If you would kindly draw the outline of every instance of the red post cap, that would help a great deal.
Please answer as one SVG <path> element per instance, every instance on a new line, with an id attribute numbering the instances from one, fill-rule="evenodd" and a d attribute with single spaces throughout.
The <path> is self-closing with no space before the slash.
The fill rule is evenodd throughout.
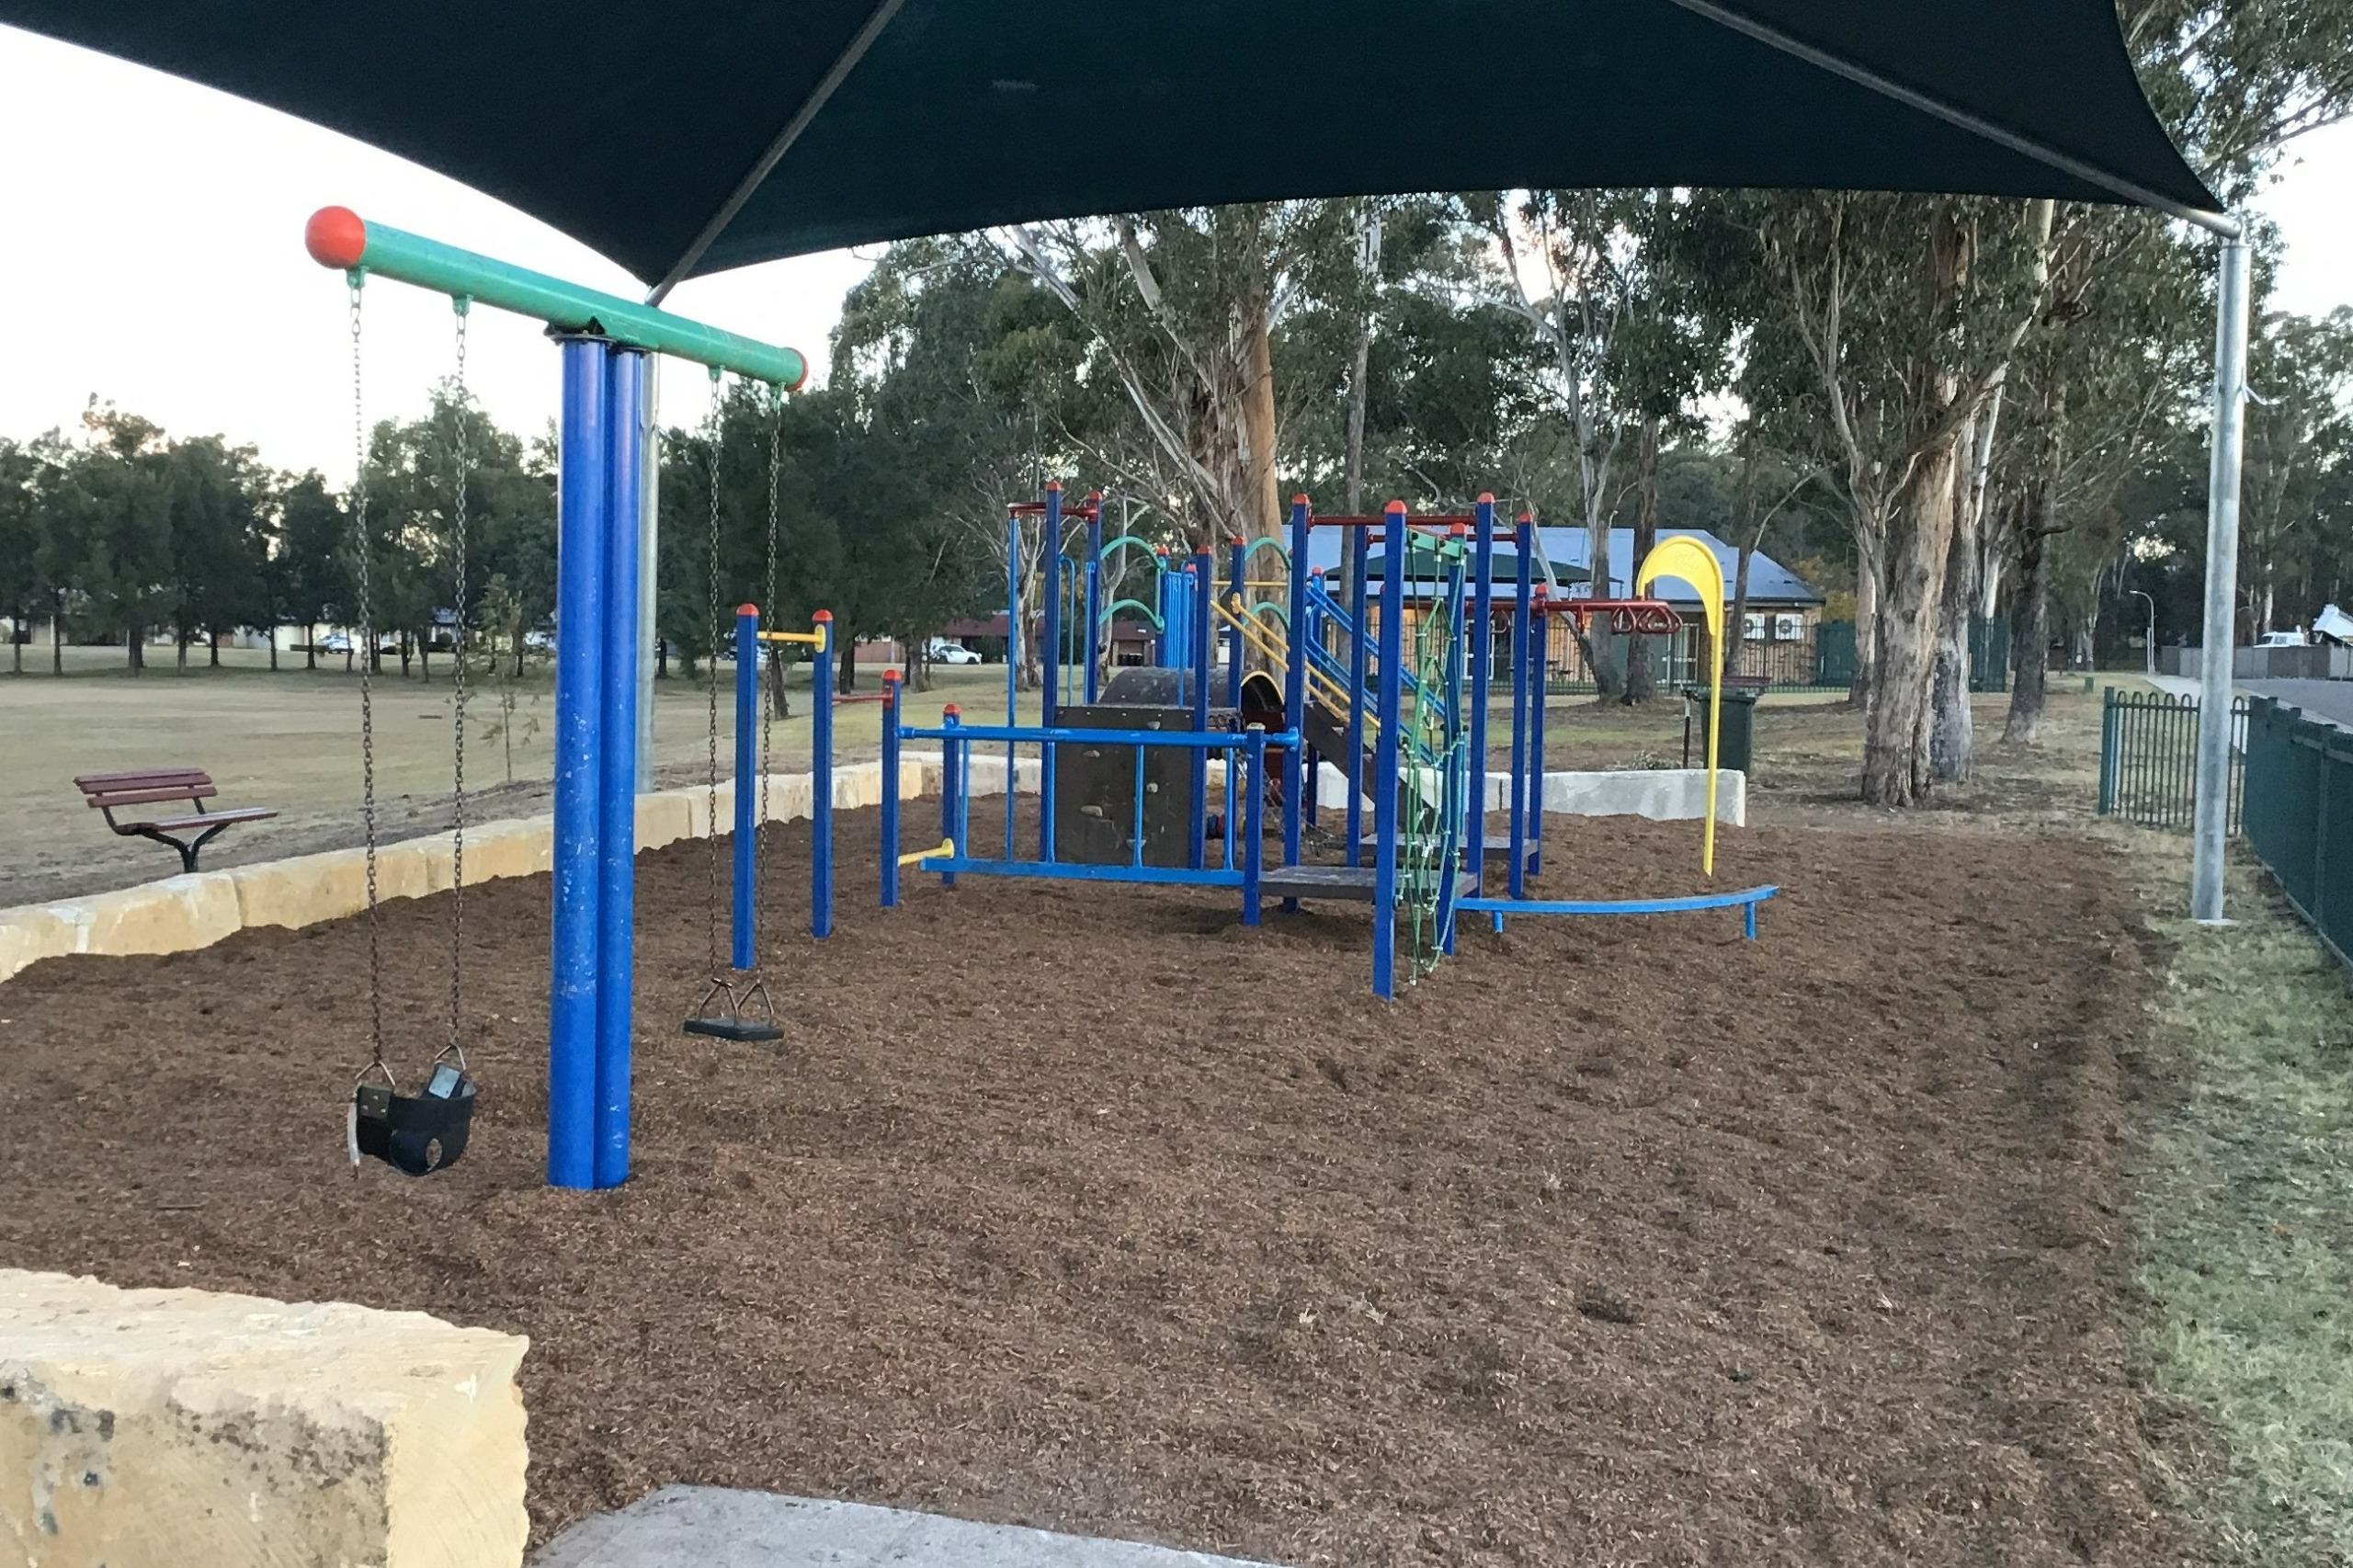
<path id="1" fill-rule="evenodd" d="M 1532 511 L 1523 509 L 1518 520 L 1522 523 L 1533 523 L 1534 520 Z"/>
<path id="2" fill-rule="evenodd" d="M 1393 499 L 1387 503 L 1384 508 L 1384 514 L 1404 514 L 1408 508 L 1402 500 Z"/>
<path id="3" fill-rule="evenodd" d="M 893 687 L 899 683 L 902 677 L 900 672 L 895 668 L 886 668 L 882 675 L 881 678 L 886 687 Z"/>
<path id="4" fill-rule="evenodd" d="M 829 609 L 820 608 L 813 612 L 813 621 L 820 623 L 830 623 L 834 619 Z"/>
<path id="5" fill-rule="evenodd" d="M 756 617 L 758 613 L 758 607 L 755 604 L 745 603 L 738 606 L 736 614 L 740 617 L 748 615 Z"/>
<path id="6" fill-rule="evenodd" d="M 340 206 L 328 206 L 313 213 L 306 223 L 305 244 L 310 256 L 322 266 L 347 271 L 360 265 L 367 248 L 366 222 L 353 210 Z"/>
<path id="7" fill-rule="evenodd" d="M 1482 492 L 1477 498 L 1477 502 L 1482 505 L 1493 505 L 1495 498 L 1491 492 Z"/>
<path id="8" fill-rule="evenodd" d="M 1468 525 L 1459 522 L 1449 525 L 1449 536 L 1455 538 L 1466 537 L 1469 531 Z"/>
<path id="9" fill-rule="evenodd" d="M 1236 534 L 1229 537 L 1229 545 L 1238 547 L 1244 545 L 1245 541 L 1243 536 Z"/>
<path id="10" fill-rule="evenodd" d="M 1089 491 L 1086 499 L 1087 504 L 1093 506 L 1098 506 L 1103 498 L 1103 493 L 1098 489 Z"/>
<path id="11" fill-rule="evenodd" d="M 1046 490 L 1052 492 L 1059 492 L 1063 488 L 1059 481 L 1049 481 L 1045 486 Z"/>
<path id="12" fill-rule="evenodd" d="M 961 710 L 959 706 L 953 703 L 943 706 L 943 717 L 961 717 Z"/>
<path id="13" fill-rule="evenodd" d="M 1304 493 L 1296 493 L 1292 498 L 1292 506 L 1305 506 L 1310 505 L 1310 497 Z"/>

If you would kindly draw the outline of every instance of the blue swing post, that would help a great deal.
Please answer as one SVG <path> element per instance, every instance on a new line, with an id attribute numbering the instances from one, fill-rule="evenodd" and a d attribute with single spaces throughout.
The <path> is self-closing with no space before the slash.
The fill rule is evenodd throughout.
<path id="1" fill-rule="evenodd" d="M 1051 482 L 1045 488 L 1041 552 L 1043 571 L 1041 650 L 1041 725 L 1050 729 L 1059 723 L 1060 671 L 1063 656 L 1061 615 L 1062 578 L 1063 491 L 1059 482 Z M 1039 833 L 1040 858 L 1050 863 L 1055 859 L 1055 749 L 1050 745 L 1040 747 L 1040 818 Z M 1015 776 L 1009 760 L 1006 787 L 1009 810 L 1015 794 Z M 1011 832 L 1007 832 L 1007 855 L 1013 854 Z M 1017 722 L 1009 713 L 1008 724 Z"/>
<path id="2" fill-rule="evenodd" d="M 1222 637 L 1227 652 L 1226 707 L 1237 710 L 1241 707 L 1243 677 L 1244 644 L 1240 624 L 1229 624 L 1224 628 Z M 1238 535 L 1229 540 L 1229 558 L 1227 600 L 1237 614 L 1246 616 L 1252 611 L 1245 582 L 1245 541 Z"/>
<path id="3" fill-rule="evenodd" d="M 942 839 L 953 845 L 958 857 L 963 856 L 968 841 L 966 802 L 966 764 L 969 744 L 950 733 L 942 736 Z M 961 728 L 960 708 L 952 703 L 943 709 L 942 729 L 951 733 Z M 942 874 L 942 887 L 953 888 L 957 883 L 953 871 Z"/>
<path id="4" fill-rule="evenodd" d="M 747 604 L 737 608 L 735 645 L 734 773 L 732 904 L 733 908 L 731 964 L 737 971 L 750 971 L 756 965 L 756 846 L 757 824 L 759 665 L 762 658 L 758 607 Z"/>
<path id="5" fill-rule="evenodd" d="M 577 335 L 562 342 L 563 396 L 559 472 L 559 611 L 555 705 L 555 795 L 549 1087 L 548 1182 L 556 1187 L 589 1190 L 596 1181 L 599 960 L 601 741 L 605 619 L 608 417 L 605 340 Z"/>

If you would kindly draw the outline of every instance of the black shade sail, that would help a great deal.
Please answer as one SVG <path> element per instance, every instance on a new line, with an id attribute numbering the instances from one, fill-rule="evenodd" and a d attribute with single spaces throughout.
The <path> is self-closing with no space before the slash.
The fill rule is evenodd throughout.
<path id="1" fill-rule="evenodd" d="M 1921 190 L 2140 202 L 2180 212 L 2217 208 L 2149 109 L 2124 52 L 2111 0 L 0 0 L 0 20 L 188 77 L 358 137 L 480 188 L 586 243 L 650 283 L 841 245 L 1056 217 L 1241 200 L 1521 187 L 1700 186 Z"/>

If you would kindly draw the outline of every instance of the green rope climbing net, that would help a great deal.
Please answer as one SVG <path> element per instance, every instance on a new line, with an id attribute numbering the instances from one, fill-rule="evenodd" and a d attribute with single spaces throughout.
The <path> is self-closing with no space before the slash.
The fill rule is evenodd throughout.
<path id="1" fill-rule="evenodd" d="M 1404 926 L 1402 955 L 1409 983 L 1434 970 L 1449 942 L 1453 915 L 1449 883 L 1461 865 L 1470 763 L 1462 710 L 1464 551 L 1459 541 L 1447 540 L 1421 554 L 1434 570 L 1431 591 L 1412 628 L 1412 686 L 1404 694 L 1409 706 L 1401 737 L 1398 884 L 1398 918 Z"/>

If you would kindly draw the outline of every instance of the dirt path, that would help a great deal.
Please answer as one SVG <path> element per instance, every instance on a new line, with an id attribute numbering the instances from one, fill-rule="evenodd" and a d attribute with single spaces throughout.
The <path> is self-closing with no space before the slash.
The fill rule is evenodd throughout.
<path id="1" fill-rule="evenodd" d="M 1230 903 L 1202 894 L 927 881 L 892 915 L 871 908 L 871 822 L 846 817 L 841 929 L 823 946 L 797 936 L 806 827 L 779 834 L 772 980 L 791 1036 L 780 1051 L 682 1039 L 675 1029 L 700 979 L 700 846 L 681 845 L 641 863 L 636 1179 L 618 1193 L 566 1196 L 541 1188 L 547 887 L 537 879 L 478 889 L 471 1039 L 485 1099 L 472 1154 L 424 1183 L 341 1167 L 342 1096 L 364 1048 L 363 931 L 356 921 L 158 960 L 54 960 L 0 987 L 0 1264 L 430 1311 L 531 1335 L 532 1513 L 541 1533 L 668 1480 L 756 1486 L 1169 1541 L 1300 1563 L 2171 1563 L 2182 1544 L 2143 1491 L 2139 1413 L 2119 1332 L 2118 1048 L 2147 983 L 2131 896 L 2108 851 L 2076 837 L 1757 830 L 1726 835 L 1722 879 L 1782 883 L 1753 946 L 1733 918 L 1536 923 L 1465 935 L 1461 954 L 1392 1006 L 1369 996 L 1364 915 L 1341 910 L 1238 927 Z M 1695 882 L 1688 824 L 1567 823 L 1552 840 L 1544 892 L 1677 892 Z M 386 909 L 392 1032 L 412 1072 L 436 1041 L 447 899 Z"/>

